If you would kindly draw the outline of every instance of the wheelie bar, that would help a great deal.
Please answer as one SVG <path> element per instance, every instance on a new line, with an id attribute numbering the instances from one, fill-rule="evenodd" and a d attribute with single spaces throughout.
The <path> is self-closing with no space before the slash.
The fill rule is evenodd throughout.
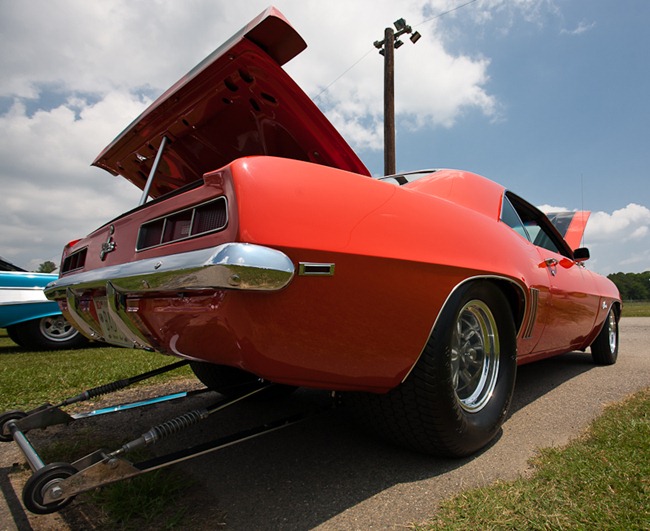
<path id="1" fill-rule="evenodd" d="M 72 463 L 55 463 L 45 464 L 25 435 L 29 430 L 70 422 L 82 418 L 125 410 L 183 397 L 207 391 L 207 389 L 172 394 L 132 403 L 109 407 L 85 413 L 70 415 L 62 411 L 60 407 L 85 400 L 123 388 L 136 382 L 177 368 L 188 363 L 183 361 L 147 373 L 89 390 L 55 405 L 46 404 L 29 412 L 11 411 L 0 415 L 0 441 L 14 441 L 22 452 L 33 473 L 26 483 L 23 492 L 23 502 L 26 508 L 35 514 L 46 514 L 58 511 L 70 503 L 77 494 L 170 465 L 230 446 L 291 425 L 306 419 L 313 415 L 312 411 L 296 414 L 259 426 L 189 448 L 137 463 L 133 463 L 124 457 L 129 452 L 158 442 L 202 421 L 211 415 L 243 400 L 263 392 L 275 384 L 261 382 L 253 389 L 249 388 L 233 398 L 222 398 L 208 408 L 193 410 L 153 427 L 137 438 L 112 451 L 100 449 Z"/>
<path id="2" fill-rule="evenodd" d="M 313 412 L 299 413 L 185 449 L 137 463 L 125 459 L 123 455 L 135 449 L 152 444 L 183 429 L 199 422 L 215 412 L 267 389 L 271 384 L 256 389 L 240 397 L 223 401 L 208 409 L 192 411 L 151 429 L 140 437 L 111 452 L 99 450 L 71 464 L 78 472 L 50 486 L 42 492 L 44 505 L 53 506 L 63 499 L 68 500 L 80 493 L 121 480 L 130 478 L 218 450 L 276 431 L 307 419 Z"/>
<path id="3" fill-rule="evenodd" d="M 0 441 L 5 442 L 12 440 L 10 431 L 26 433 L 31 430 L 61 424 L 67 424 L 79 418 L 112 412 L 111 407 L 71 416 L 60 408 L 120 390 L 136 383 L 187 365 L 189 361 L 181 361 L 131 377 L 119 380 L 87 390 L 79 394 L 64 400 L 54 405 L 47 403 L 27 412 L 19 411 L 9 411 L 0 415 Z M 177 398 L 173 394 L 137 403 L 114 406 L 114 411 L 147 405 L 156 401 L 161 401 Z"/>

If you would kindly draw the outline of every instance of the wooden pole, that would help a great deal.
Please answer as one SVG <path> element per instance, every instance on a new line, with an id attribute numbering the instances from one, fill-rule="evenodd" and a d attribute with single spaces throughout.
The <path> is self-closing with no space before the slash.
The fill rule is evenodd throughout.
<path id="1" fill-rule="evenodd" d="M 384 52 L 384 175 L 391 175 L 396 173 L 395 121 L 394 100 L 394 32 L 392 28 L 389 27 L 385 29 Z"/>

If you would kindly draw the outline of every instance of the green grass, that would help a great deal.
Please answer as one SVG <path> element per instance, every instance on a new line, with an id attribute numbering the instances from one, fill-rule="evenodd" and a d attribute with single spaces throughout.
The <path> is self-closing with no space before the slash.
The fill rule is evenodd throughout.
<path id="1" fill-rule="evenodd" d="M 25 350 L 15 345 L 7 335 L 5 329 L 0 329 L 0 380 L 2 384 L 0 394 L 0 411 L 16 409 L 26 410 L 48 401 L 53 403 L 77 394 L 84 390 L 116 380 L 135 375 L 178 361 L 177 359 L 140 350 L 119 348 L 104 346 L 74 350 L 48 351 L 38 352 Z M 189 368 L 183 368 L 145 381 L 149 384 L 191 375 Z"/>
<path id="2" fill-rule="evenodd" d="M 112 525 L 118 524 L 121 529 L 142 529 L 144 523 L 150 529 L 172 529 L 182 527 L 183 519 L 190 510 L 191 502 L 179 503 L 191 485 L 191 481 L 168 469 L 154 471 L 132 479 L 118 483 L 91 493 L 90 498 L 100 506 Z"/>
<path id="3" fill-rule="evenodd" d="M 624 402 L 608 408 L 603 416 L 595 421 L 587 434 L 564 448 L 543 450 L 534 461 L 535 472 L 531 478 L 508 482 L 500 482 L 485 488 L 468 491 L 443 504 L 434 520 L 416 529 L 438 530 L 511 529 L 541 530 L 558 529 L 650 529 L 650 388 Z M 58 400 L 77 393 L 83 389 L 165 365 L 173 360 L 160 355 L 134 350 L 104 347 L 54 352 L 28 352 L 17 348 L 0 329 L 0 411 L 16 408 L 26 409 L 48 400 Z M 174 490 L 173 485 L 186 482 L 182 477 L 159 476 L 156 472 L 110 486 L 84 498 L 92 500 L 106 517 L 106 528 L 134 529 L 140 527 L 183 527 L 188 518 L 185 507 L 192 507 L 187 489 Z M 172 373 L 182 377 L 190 374 L 183 369 Z M 173 376 L 162 375 L 156 381 L 167 380 Z M 175 474 L 174 470 L 163 470 L 160 474 Z M 51 452 L 58 453 L 62 449 L 52 448 Z"/>
<path id="4" fill-rule="evenodd" d="M 496 530 L 509 529 L 548 530 L 619 529 L 623 530 L 650 529 L 650 389 L 646 389 L 624 402 L 607 408 L 606 412 L 594 422 L 586 435 L 562 449 L 544 449 L 533 462 L 535 469 L 533 477 L 512 482 L 501 482 L 485 488 L 468 491 L 443 504 L 434 521 L 416 529 L 439 530 Z"/>
<path id="5" fill-rule="evenodd" d="M 0 406 L 0 411 L 15 409 L 27 410 L 48 401 L 53 403 L 77 394 L 83 390 L 161 367 L 178 360 L 155 353 L 103 346 L 73 350 L 35 352 L 22 349 L 10 340 L 4 329 L 0 329 Z M 171 529 L 181 526 L 185 516 L 191 506 L 191 501 L 186 494 L 192 482 L 173 470 L 159 470 L 88 493 L 81 495 L 82 503 L 91 503 L 97 508 L 97 529 L 140 529 L 144 528 Z M 69 462 L 102 446 L 117 447 L 123 440 L 108 441 L 94 434 L 90 428 L 72 440 L 46 442 L 38 451 L 46 462 Z M 157 383 L 191 376 L 191 370 L 185 367 L 145 381 L 145 383 Z"/>
<path id="6" fill-rule="evenodd" d="M 650 317 L 650 301 L 623 301 L 623 308 L 622 317 Z"/>

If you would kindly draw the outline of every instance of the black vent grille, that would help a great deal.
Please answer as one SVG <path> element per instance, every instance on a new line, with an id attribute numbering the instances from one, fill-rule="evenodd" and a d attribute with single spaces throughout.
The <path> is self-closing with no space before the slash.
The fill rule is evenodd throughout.
<path id="1" fill-rule="evenodd" d="M 87 247 L 79 250 L 66 257 L 63 262 L 61 269 L 61 274 L 64 274 L 73 271 L 81 269 L 84 267 L 87 253 Z"/>
<path id="2" fill-rule="evenodd" d="M 227 199 L 223 196 L 213 200 L 190 208 L 175 212 L 164 217 L 147 222 L 140 227 L 137 244 L 138 251 L 222 230 L 228 225 Z"/>

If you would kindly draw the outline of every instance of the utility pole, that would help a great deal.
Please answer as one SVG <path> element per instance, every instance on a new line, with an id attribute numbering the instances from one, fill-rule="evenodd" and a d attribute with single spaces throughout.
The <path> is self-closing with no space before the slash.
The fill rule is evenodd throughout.
<path id="1" fill-rule="evenodd" d="M 373 42 L 374 46 L 379 49 L 379 53 L 384 56 L 384 175 L 396 174 L 395 133 L 394 92 L 394 50 L 400 47 L 404 43 L 398 38 L 406 33 L 411 34 L 410 39 L 414 44 L 422 37 L 417 31 L 413 33 L 411 26 L 408 26 L 402 17 L 393 23 L 397 32 L 396 34 L 391 27 L 385 27 L 384 40 Z"/>

